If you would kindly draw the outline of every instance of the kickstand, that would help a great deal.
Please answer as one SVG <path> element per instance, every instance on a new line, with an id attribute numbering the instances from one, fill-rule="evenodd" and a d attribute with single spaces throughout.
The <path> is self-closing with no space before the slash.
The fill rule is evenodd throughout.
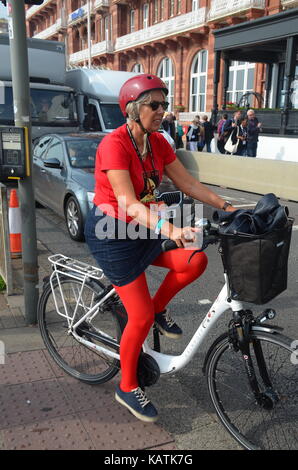
<path id="1" fill-rule="evenodd" d="M 160 347 L 160 333 L 157 327 L 154 324 L 153 329 L 153 331 L 154 351 L 159 352 L 160 352 L 161 348 Z"/>

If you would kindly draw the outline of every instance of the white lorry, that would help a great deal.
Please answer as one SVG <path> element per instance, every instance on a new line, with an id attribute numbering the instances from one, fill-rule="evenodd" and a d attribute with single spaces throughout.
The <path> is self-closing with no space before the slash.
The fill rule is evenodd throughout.
<path id="1" fill-rule="evenodd" d="M 118 103 L 119 92 L 121 87 L 125 81 L 137 74 L 128 72 L 97 69 L 79 68 L 75 68 L 66 71 L 66 85 L 72 88 L 76 91 L 78 112 L 81 128 L 86 131 L 95 131 L 110 132 L 121 125 L 125 122 Z"/>

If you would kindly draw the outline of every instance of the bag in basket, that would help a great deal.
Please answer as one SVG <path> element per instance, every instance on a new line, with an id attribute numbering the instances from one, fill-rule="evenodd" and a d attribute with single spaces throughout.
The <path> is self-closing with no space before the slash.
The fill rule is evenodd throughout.
<path id="1" fill-rule="evenodd" d="M 224 266 L 228 276 L 232 299 L 257 304 L 263 304 L 268 302 L 282 292 L 287 289 L 287 272 L 288 260 L 292 229 L 293 219 L 289 218 L 285 227 L 260 235 L 253 235 L 241 233 L 233 234 L 223 233 L 221 239 L 222 257 Z"/>

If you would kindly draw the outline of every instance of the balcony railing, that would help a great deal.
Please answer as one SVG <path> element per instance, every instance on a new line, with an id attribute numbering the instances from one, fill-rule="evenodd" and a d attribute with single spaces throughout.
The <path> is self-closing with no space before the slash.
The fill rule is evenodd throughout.
<path id="1" fill-rule="evenodd" d="M 40 10 L 44 8 L 47 4 L 51 3 L 52 0 L 44 0 L 42 4 L 40 5 L 34 5 L 29 8 L 26 12 L 26 19 L 28 19 L 35 14 Z"/>
<path id="2" fill-rule="evenodd" d="M 150 27 L 136 31 L 116 39 L 115 48 L 116 51 L 124 49 L 156 40 L 169 36 L 193 29 L 194 28 L 204 25 L 206 20 L 206 8 L 204 7 L 197 10 L 176 17 L 169 20 L 158 23 Z"/>
<path id="3" fill-rule="evenodd" d="M 208 20 L 212 20 L 221 18 L 245 11 L 251 8 L 260 9 L 265 9 L 265 0 L 212 0 L 210 9 L 208 15 Z"/>
<path id="4" fill-rule="evenodd" d="M 94 0 L 93 6 L 95 7 L 93 8 L 105 7 L 109 7 L 109 0 Z"/>
<path id="5" fill-rule="evenodd" d="M 60 30 L 60 29 L 64 27 L 65 28 L 66 26 L 65 21 L 64 23 L 60 17 L 54 24 L 44 30 L 39 33 L 36 34 L 32 37 L 40 39 L 46 39 L 50 37 Z"/>
<path id="6" fill-rule="evenodd" d="M 107 41 L 102 41 L 91 46 L 91 57 L 106 53 L 112 53 L 114 50 L 112 41 L 106 40 Z M 89 52 L 88 48 L 77 52 L 70 55 L 69 60 L 69 64 L 73 64 L 87 60 L 88 60 L 89 56 Z"/>

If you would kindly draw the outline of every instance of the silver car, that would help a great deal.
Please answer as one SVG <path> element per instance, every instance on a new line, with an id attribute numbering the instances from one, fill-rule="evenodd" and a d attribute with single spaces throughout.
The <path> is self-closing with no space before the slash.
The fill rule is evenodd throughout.
<path id="1" fill-rule="evenodd" d="M 42 205 L 48 207 L 58 214 L 65 218 L 68 231 L 70 236 L 73 240 L 80 241 L 84 240 L 84 226 L 87 214 L 93 204 L 94 190 L 95 183 L 94 174 L 96 151 L 99 144 L 105 134 L 90 134 L 81 133 L 77 134 L 51 134 L 45 135 L 34 141 L 33 156 L 33 181 L 36 201 Z"/>

